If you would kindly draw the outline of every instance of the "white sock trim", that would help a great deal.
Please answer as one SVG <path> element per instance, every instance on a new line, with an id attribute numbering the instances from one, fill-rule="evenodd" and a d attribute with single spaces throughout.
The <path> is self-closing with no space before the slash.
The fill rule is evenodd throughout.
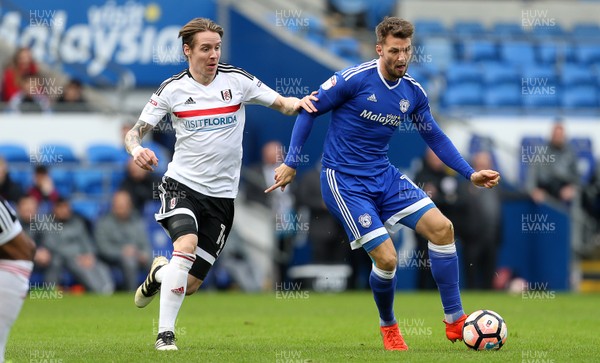
<path id="1" fill-rule="evenodd" d="M 380 269 L 374 264 L 372 266 L 372 271 L 378 276 L 384 279 L 392 280 L 395 275 L 396 269 L 395 269 L 392 271 L 387 271 Z"/>
<path id="2" fill-rule="evenodd" d="M 455 242 L 450 243 L 452 244 L 444 245 L 437 245 L 429 241 L 428 244 L 428 249 L 435 252 L 445 254 L 455 254 L 456 252 L 456 247 Z"/>

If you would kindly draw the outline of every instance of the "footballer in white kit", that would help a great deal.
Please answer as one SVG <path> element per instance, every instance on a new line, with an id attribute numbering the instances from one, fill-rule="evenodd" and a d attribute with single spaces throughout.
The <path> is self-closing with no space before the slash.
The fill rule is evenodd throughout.
<path id="1" fill-rule="evenodd" d="M 161 208 L 154 216 L 173 241 L 174 250 L 170 262 L 163 256 L 156 257 L 146 280 L 136 291 L 135 304 L 139 307 L 146 307 L 160 290 L 160 308 L 158 333 L 155 348 L 159 350 L 176 350 L 174 331 L 175 320 L 185 295 L 193 294 L 199 287 L 222 250 L 232 226 L 234 213 L 234 198 L 237 196 L 242 158 L 242 142 L 245 119 L 245 103 L 251 103 L 269 107 L 288 115 L 295 115 L 300 108 L 314 111 L 313 96 L 307 96 L 301 100 L 294 97 L 283 97 L 243 69 L 219 62 L 223 29 L 209 19 L 195 18 L 180 30 L 183 51 L 188 60 L 189 68 L 163 82 L 143 109 L 138 121 L 125 137 L 125 145 L 139 167 L 151 171 L 159 162 L 152 150 L 142 147 L 141 138 L 169 113 L 176 135 L 175 152 L 160 185 Z"/>
<path id="2" fill-rule="evenodd" d="M 0 196 L 0 362 L 4 362 L 4 354 L 10 330 L 20 311 L 29 289 L 29 279 L 33 266 L 33 259 L 35 252 L 35 244 L 28 235 L 24 232 L 15 212 L 8 202 Z"/>
<path id="3" fill-rule="evenodd" d="M 242 142 L 245 119 L 245 103 L 259 104 L 267 107 L 273 104 L 279 94 L 250 74 L 239 68 L 219 62 L 215 78 L 208 86 L 204 86 L 195 81 L 187 69 L 164 82 L 153 95 L 143 110 L 139 119 L 154 126 L 167 114 L 171 112 L 171 120 L 176 133 L 175 151 L 165 175 L 182 183 L 200 193 L 214 197 L 233 198 L 237 196 L 242 158 Z"/>

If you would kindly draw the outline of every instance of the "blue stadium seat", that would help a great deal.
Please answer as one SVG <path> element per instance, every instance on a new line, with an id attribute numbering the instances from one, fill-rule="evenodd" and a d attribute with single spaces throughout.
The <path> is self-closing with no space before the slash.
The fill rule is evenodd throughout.
<path id="1" fill-rule="evenodd" d="M 157 168 L 155 168 L 154 172 L 160 175 L 164 174 L 166 172 L 168 164 L 171 160 L 171 154 L 165 147 L 160 144 L 153 141 L 147 141 L 149 142 L 144 142 L 144 146 L 152 150 L 155 154 L 159 161 L 159 164 Z"/>
<path id="2" fill-rule="evenodd" d="M 129 156 L 126 152 L 122 147 L 117 147 L 111 144 L 93 144 L 89 145 L 86 151 L 86 155 L 88 162 L 92 164 L 105 163 L 112 163 L 123 164 L 127 161 Z"/>
<path id="3" fill-rule="evenodd" d="M 554 86 L 558 85 L 558 74 L 556 70 L 553 66 L 545 65 L 530 65 L 522 68 L 521 78 L 522 78 L 521 84 L 525 84 L 534 83 L 536 78 L 539 85 L 544 83 L 550 86 Z"/>
<path id="4" fill-rule="evenodd" d="M 483 102 L 482 95 L 482 88 L 480 84 L 476 83 L 462 83 L 447 88 L 444 93 L 442 99 L 442 103 L 445 107 L 466 106 L 481 106 Z"/>
<path id="5" fill-rule="evenodd" d="M 558 49 L 558 45 L 554 42 L 542 42 L 538 44 L 537 51 L 537 58 L 540 63 L 549 64 L 556 64 L 558 61 L 558 56 L 559 54 Z"/>
<path id="6" fill-rule="evenodd" d="M 31 159 L 29 154 L 27 150 L 24 146 L 16 144 L 0 144 L 0 155 L 9 163 L 29 163 Z"/>
<path id="7" fill-rule="evenodd" d="M 525 32 L 521 24 L 514 22 L 497 22 L 492 27 L 492 35 L 499 37 L 505 41 L 507 37 L 510 38 L 520 38 L 524 36 Z"/>
<path id="8" fill-rule="evenodd" d="M 582 65 L 586 65 L 595 63 L 600 62 L 600 43 L 583 43 L 585 44 L 580 44 L 575 47 L 575 55 L 578 62 Z M 600 35 L 600 32 L 596 34 Z"/>
<path id="9" fill-rule="evenodd" d="M 395 8 L 397 1 L 395 0 L 380 0 L 376 1 L 368 1 L 367 18 L 367 24 L 370 29 L 375 29 L 379 22 L 381 22 L 385 16 L 394 13 Z"/>
<path id="10" fill-rule="evenodd" d="M 502 108 L 507 107 L 521 107 L 522 91 L 520 85 L 516 84 L 502 84 L 504 85 L 486 87 L 484 97 L 484 102 L 485 106 L 492 107 Z"/>
<path id="11" fill-rule="evenodd" d="M 579 86 L 576 86 L 565 88 L 563 93 L 561 97 L 561 105 L 565 108 L 573 109 L 580 108 L 594 108 L 598 106 L 598 93 L 596 87 L 592 85 L 583 85 Z"/>
<path id="12" fill-rule="evenodd" d="M 562 85 L 566 87 L 588 85 L 594 85 L 595 81 L 591 75 L 589 69 L 585 68 L 578 64 L 568 63 L 562 67 L 561 74 L 561 81 Z"/>
<path id="13" fill-rule="evenodd" d="M 567 42 L 560 43 L 555 41 L 539 41 L 537 48 L 537 58 L 538 62 L 550 65 L 554 65 L 559 64 L 566 62 L 571 62 L 576 61 L 575 56 L 575 51 L 573 46 L 571 43 Z"/>
<path id="14" fill-rule="evenodd" d="M 490 63 L 486 63 L 482 65 L 482 72 L 484 83 L 488 86 L 506 84 L 521 85 L 521 74 L 516 66 L 509 64 L 492 62 Z"/>
<path id="15" fill-rule="evenodd" d="M 573 26 L 571 33 L 573 39 L 578 41 L 582 39 L 597 39 L 600 32 L 600 26 L 596 23 L 578 23 Z"/>
<path id="16" fill-rule="evenodd" d="M 54 167 L 49 170 L 49 174 L 60 196 L 67 198 L 69 198 L 73 191 L 73 175 L 71 170 L 67 168 L 59 167 Z"/>
<path id="17" fill-rule="evenodd" d="M 20 185 L 25 192 L 32 186 L 33 182 L 33 170 L 30 168 L 9 168 L 9 173 L 12 180 Z"/>
<path id="18" fill-rule="evenodd" d="M 425 64 L 423 65 L 431 64 L 434 59 L 436 66 L 444 70 L 455 61 L 456 56 L 455 48 L 450 39 L 436 37 L 434 38 L 427 38 L 422 40 L 418 46 L 414 46 L 413 51 L 413 55 L 411 61 L 411 65 L 420 64 Z"/>
<path id="19" fill-rule="evenodd" d="M 40 146 L 38 149 L 37 161 L 42 164 L 58 164 L 69 163 L 71 164 L 80 162 L 70 145 L 64 144 L 52 143 L 48 143 Z"/>
<path id="20" fill-rule="evenodd" d="M 78 169 L 73 172 L 73 178 L 76 190 L 77 191 L 86 195 L 91 196 L 100 196 L 109 191 L 109 186 L 105 184 L 105 174 L 102 170 L 88 169 Z"/>
<path id="21" fill-rule="evenodd" d="M 119 189 L 122 182 L 125 179 L 126 173 L 125 169 L 113 169 L 111 173 L 110 192 L 110 193 L 114 193 L 115 191 Z"/>
<path id="22" fill-rule="evenodd" d="M 321 18 L 310 15 L 306 17 L 308 21 L 308 26 L 304 29 L 306 34 L 305 35 L 306 39 L 312 42 L 321 46 L 326 43 L 327 35 L 327 28 Z"/>
<path id="23" fill-rule="evenodd" d="M 328 42 L 328 48 L 335 54 L 343 58 L 352 63 L 360 63 L 361 59 L 360 49 L 360 45 L 359 41 L 354 38 L 350 37 L 339 37 L 341 38 L 330 39 Z"/>
<path id="24" fill-rule="evenodd" d="M 523 68 L 521 81 L 522 103 L 525 108 L 531 110 L 536 110 L 540 108 L 551 108 L 558 107 L 560 88 L 558 85 L 558 76 L 553 66 L 529 66 Z"/>
<path id="25" fill-rule="evenodd" d="M 505 42 L 501 42 L 499 46 L 500 50 L 500 58 L 503 62 L 516 64 L 517 65 L 530 65 L 536 63 L 535 52 L 532 43 L 525 41 L 507 41 Z"/>
<path id="26" fill-rule="evenodd" d="M 483 24 L 478 21 L 466 20 L 464 21 L 458 21 L 454 23 L 453 30 L 454 34 L 460 37 L 481 37 L 486 35 L 487 31 Z"/>
<path id="27" fill-rule="evenodd" d="M 549 94 L 545 94 L 542 92 L 534 92 L 532 93 L 526 93 L 522 95 L 522 104 L 524 108 L 530 111 L 535 110 L 533 111 L 539 112 L 541 108 L 547 108 L 552 109 L 552 112 L 554 112 L 553 108 L 558 107 L 559 103 L 558 93 Z"/>
<path id="28" fill-rule="evenodd" d="M 416 36 L 422 38 L 426 38 L 432 36 L 447 36 L 447 31 L 445 27 L 441 21 L 434 19 L 419 19 L 414 22 Z"/>
<path id="29" fill-rule="evenodd" d="M 471 83 L 480 83 L 482 77 L 481 72 L 477 64 L 473 63 L 462 62 L 458 62 L 451 65 L 450 67 L 446 72 L 446 79 L 448 86 L 452 86 L 456 84 Z"/>
<path id="30" fill-rule="evenodd" d="M 539 39 L 546 38 L 560 38 L 564 37 L 568 34 L 562 27 L 559 23 L 555 22 L 554 24 L 549 25 L 545 25 L 533 26 L 530 33 L 534 37 Z"/>
<path id="31" fill-rule="evenodd" d="M 465 60 L 474 62 L 485 61 L 494 61 L 498 59 L 498 55 L 496 43 L 492 41 L 488 40 L 468 40 L 464 42 L 463 50 L 464 54 L 463 55 Z"/>
<path id="32" fill-rule="evenodd" d="M 596 165 L 596 161 L 594 156 L 592 144 L 592 139 L 588 137 L 576 137 L 570 139 L 569 142 L 570 145 L 576 155 L 578 160 L 577 163 L 579 175 L 581 176 L 581 183 L 586 186 L 591 180 L 594 174 Z"/>
<path id="33" fill-rule="evenodd" d="M 143 212 L 143 217 L 152 248 L 155 256 L 161 255 L 169 257 L 173 249 L 171 241 L 164 230 L 155 220 L 154 215 L 160 208 L 160 201 L 150 201 L 145 204 Z"/>
<path id="34" fill-rule="evenodd" d="M 82 216 L 94 224 L 99 218 L 107 209 L 107 204 L 95 199 L 82 198 L 84 199 L 75 199 L 71 200 L 71 207 L 74 213 L 78 214 Z"/>

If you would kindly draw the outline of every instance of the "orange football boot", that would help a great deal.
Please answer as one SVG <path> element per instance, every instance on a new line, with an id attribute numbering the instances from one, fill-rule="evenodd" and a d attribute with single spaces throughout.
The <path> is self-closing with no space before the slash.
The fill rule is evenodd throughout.
<path id="1" fill-rule="evenodd" d="M 444 322 L 446 325 L 446 336 L 450 341 L 454 342 L 458 340 L 463 341 L 463 330 L 464 324 L 467 317 L 466 314 L 462 316 L 457 320 L 453 323 L 449 323 L 444 320 Z"/>
<path id="2" fill-rule="evenodd" d="M 381 326 L 380 330 L 383 340 L 385 350 L 391 350 L 404 351 L 408 350 L 408 346 L 405 343 L 401 334 L 397 323 L 390 326 Z"/>

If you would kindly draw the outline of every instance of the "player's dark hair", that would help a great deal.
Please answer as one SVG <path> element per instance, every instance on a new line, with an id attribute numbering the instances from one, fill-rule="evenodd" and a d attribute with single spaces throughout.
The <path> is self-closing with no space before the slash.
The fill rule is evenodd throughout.
<path id="1" fill-rule="evenodd" d="M 224 31 L 222 27 L 214 22 L 210 19 L 206 18 L 194 18 L 182 27 L 179 32 L 178 37 L 182 38 L 182 48 L 185 43 L 192 49 L 194 45 L 194 37 L 196 33 L 207 31 L 217 32 L 222 38 Z"/>
<path id="2" fill-rule="evenodd" d="M 382 44 L 387 36 L 391 34 L 394 37 L 403 39 L 412 38 L 414 31 L 414 27 L 412 23 L 406 20 L 395 17 L 386 17 L 378 24 L 376 28 L 377 44 Z"/>

